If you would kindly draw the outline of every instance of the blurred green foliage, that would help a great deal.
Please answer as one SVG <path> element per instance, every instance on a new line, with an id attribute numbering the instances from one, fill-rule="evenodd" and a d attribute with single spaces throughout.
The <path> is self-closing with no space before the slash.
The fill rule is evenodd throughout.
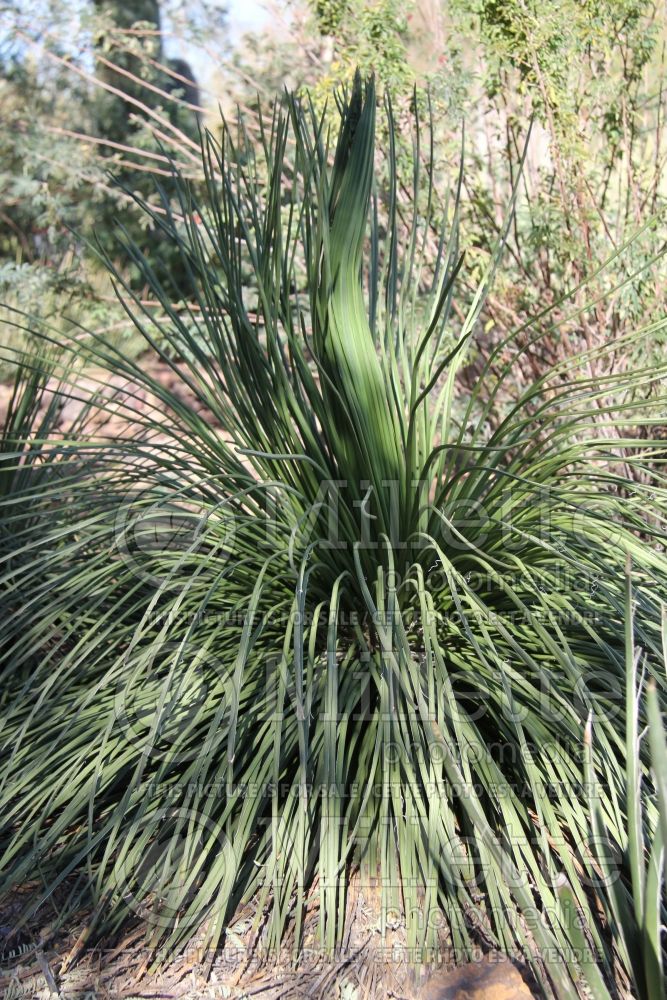
<path id="1" fill-rule="evenodd" d="M 0 302 L 28 310 L 34 319 L 75 318 L 79 323 L 116 330 L 132 350 L 138 340 L 116 300 L 99 255 L 118 255 L 117 228 L 122 225 L 149 257 L 161 279 L 171 285 L 176 300 L 188 293 L 187 277 L 156 226 L 148 224 L 135 199 L 139 198 L 168 212 L 172 206 L 171 160 L 181 161 L 198 173 L 199 92 L 188 59 L 171 57 L 164 51 L 160 4 L 155 0 L 69 2 L 65 0 L 8 4 L 0 40 L 0 105 L 5 126 L 0 135 Z M 201 15 L 207 5 L 173 1 L 164 5 L 174 23 L 177 15 Z M 137 268 L 125 266 L 127 280 L 134 286 L 138 280 Z M 3 341 L 18 336 L 11 328 L 0 328 Z"/>

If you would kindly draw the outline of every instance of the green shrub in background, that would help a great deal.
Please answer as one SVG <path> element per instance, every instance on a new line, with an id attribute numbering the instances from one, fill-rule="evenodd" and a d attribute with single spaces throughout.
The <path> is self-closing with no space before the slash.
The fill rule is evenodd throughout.
<path id="1" fill-rule="evenodd" d="M 15 542 L 2 561 L 4 669 L 9 679 L 39 661 L 3 713 L 2 861 L 4 891 L 40 874 L 26 919 L 58 891 L 61 921 L 81 906 L 93 909 L 88 928 L 98 936 L 138 921 L 159 961 L 199 932 L 206 948 L 216 948 L 239 904 L 252 900 L 258 946 L 276 951 L 287 934 L 300 953 L 308 907 L 319 905 L 320 946 L 332 955 L 344 940 L 348 879 L 357 868 L 378 886 L 380 931 L 399 912 L 413 960 L 444 942 L 462 961 L 480 941 L 527 960 L 544 989 L 568 998 L 590 971 L 587 944 L 607 985 L 629 954 L 597 904 L 607 898 L 591 839 L 587 777 L 596 769 L 598 810 L 620 838 L 641 806 L 648 845 L 659 822 L 648 771 L 634 801 L 626 799 L 627 766 L 648 768 L 646 748 L 626 743 L 627 557 L 633 558 L 634 638 L 645 654 L 644 668 L 664 697 L 661 630 L 667 563 L 662 545 L 667 505 L 661 444 L 653 435 L 666 367 L 628 362 L 634 348 L 662 332 L 662 321 L 556 361 L 532 381 L 493 430 L 487 414 L 530 348 L 549 333 L 549 308 L 492 352 L 471 395 L 460 399 L 456 380 L 500 262 L 511 212 L 473 296 L 457 302 L 468 269 L 458 241 L 461 181 L 453 186 L 452 212 L 439 206 L 430 171 L 415 167 L 411 217 L 391 193 L 382 225 L 375 210 L 375 88 L 356 79 L 349 101 L 340 96 L 341 125 L 334 151 L 322 120 L 308 102 L 287 98 L 256 146 L 242 128 L 204 139 L 205 197 L 176 173 L 180 221 L 160 212 L 152 215 L 190 277 L 197 308 L 182 316 L 135 241 L 120 241 L 164 314 L 152 312 L 118 271 L 115 276 L 139 332 L 173 370 L 174 385 L 160 383 L 105 337 L 60 343 L 64 358 L 83 356 L 130 383 L 123 407 L 134 433 L 49 446 L 64 475 L 3 502 Z M 632 892 L 638 855 L 613 861 L 616 890 L 626 901 Z M 571 321 L 581 312 L 575 287 L 557 306 Z M 586 720 L 592 715 L 595 735 L 586 761 L 582 752 Z M 598 368 L 611 353 L 625 360 L 615 375 Z M 17 504 L 29 498 L 33 519 L 17 523 Z M 12 602 L 11 594 L 30 591 L 29 602 Z M 160 342 L 186 360 L 176 366 Z"/>
<path id="2" fill-rule="evenodd" d="M 445 184 L 459 160 L 461 121 L 466 123 L 466 167 L 461 212 L 461 239 L 468 252 L 471 279 L 467 291 L 471 297 L 501 229 L 504 210 L 514 185 L 530 118 L 536 123 L 522 182 L 524 201 L 509 234 L 506 266 L 484 308 L 485 345 L 495 346 L 511 329 L 548 304 L 556 304 L 566 289 L 587 277 L 585 301 L 603 300 L 569 324 L 561 314 L 557 332 L 526 357 L 529 379 L 551 361 L 664 314 L 664 262 L 656 273 L 652 263 L 664 248 L 664 116 L 666 23 L 663 8 L 642 0 L 563 0 L 545 5 L 534 0 L 500 3 L 484 0 L 418 0 L 401 8 L 401 25 L 390 16 L 391 5 L 370 2 L 352 6 L 320 2 L 312 6 L 331 53 L 329 69 L 312 85 L 319 98 L 329 90 L 332 80 L 349 79 L 357 63 L 377 73 L 399 109 L 422 101 L 422 88 L 429 86 L 437 124 L 432 158 L 436 164 L 436 184 Z M 386 16 L 386 47 L 355 49 L 349 42 L 380 9 Z M 630 255 L 623 255 L 592 285 L 590 278 L 629 238 L 641 231 Z M 644 359 L 665 357 L 663 336 L 650 345 Z M 483 362 L 472 358 L 470 385 Z M 517 373 L 518 388 L 523 388 L 522 373 Z M 409 156 L 405 175 L 409 185 Z"/>
<path id="3" fill-rule="evenodd" d="M 172 300 L 177 301 L 188 291 L 176 261 L 169 259 L 169 248 L 138 208 L 137 197 L 159 204 L 164 190 L 169 194 L 171 155 L 194 175 L 200 168 L 198 149 L 199 93 L 187 60 L 169 58 L 164 50 L 159 5 L 155 0 L 71 4 L 62 0 L 22 4 L 11 1 L 4 12 L 0 45 L 0 106 L 5 127 L 0 140 L 0 302 L 22 308 L 33 287 L 42 291 L 31 299 L 29 308 L 36 317 L 48 319 L 55 299 L 60 314 L 67 312 L 96 329 L 122 326 L 107 276 L 89 246 L 94 240 L 108 251 L 113 248 L 113 228 L 120 221 L 146 251 L 165 282 L 172 284 Z M 204 0 L 189 6 L 175 33 L 185 50 L 189 24 L 206 16 L 209 36 L 218 40 L 221 27 Z M 164 5 L 173 20 L 184 5 L 177 1 Z M 10 327 L 1 326 L 2 343 L 11 337 Z M 141 275 L 128 271 L 131 281 L 141 281 Z"/>

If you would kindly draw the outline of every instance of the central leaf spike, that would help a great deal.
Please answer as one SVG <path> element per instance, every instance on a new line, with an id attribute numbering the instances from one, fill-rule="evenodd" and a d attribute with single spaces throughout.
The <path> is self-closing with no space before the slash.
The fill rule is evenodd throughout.
<path id="1" fill-rule="evenodd" d="M 314 342 L 323 373 L 322 388 L 332 415 L 338 454 L 343 455 L 349 490 L 360 498 L 374 496 L 373 508 L 381 523 L 376 527 L 390 534 L 389 483 L 402 483 L 401 472 L 405 462 L 402 444 L 401 423 L 404 418 L 396 406 L 388 378 L 388 366 L 382 364 L 370 325 L 363 293 L 363 263 L 369 208 L 374 176 L 376 95 L 372 78 L 364 84 L 357 72 L 349 102 L 342 108 L 342 121 L 330 180 L 328 210 L 321 224 L 321 276 L 315 320 Z"/>

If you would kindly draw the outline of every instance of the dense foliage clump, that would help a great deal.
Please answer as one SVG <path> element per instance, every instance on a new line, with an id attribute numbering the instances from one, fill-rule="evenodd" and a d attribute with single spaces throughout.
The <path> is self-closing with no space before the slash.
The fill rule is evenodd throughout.
<path id="1" fill-rule="evenodd" d="M 142 248 L 126 234 L 120 251 L 143 276 L 156 312 L 118 270 L 114 278 L 137 330 L 174 374 L 165 385 L 103 335 L 39 338 L 56 349 L 47 370 L 72 382 L 74 361 L 125 382 L 122 397 L 74 389 L 86 401 L 79 425 L 69 437 L 37 436 L 27 457 L 23 431 L 4 435 L 2 515 L 3 670 L 2 866 L 5 890 L 36 878 L 35 908 L 61 886 L 71 889 L 62 916 L 78 906 L 93 905 L 96 934 L 141 920 L 154 950 L 182 948 L 197 930 L 214 949 L 240 902 L 253 899 L 263 944 L 276 950 L 289 926 L 301 948 L 304 914 L 317 899 L 322 947 L 332 955 L 343 939 L 350 872 L 377 880 L 382 930 L 389 912 L 400 912 L 414 959 L 445 939 L 460 960 L 480 941 L 528 960 L 545 987 L 569 997 L 588 966 L 576 942 L 592 947 L 608 980 L 619 960 L 646 990 L 662 949 L 651 928 L 645 969 L 632 963 L 643 931 L 622 936 L 615 917 L 646 877 L 643 851 L 660 826 L 647 752 L 639 743 L 634 650 L 663 697 L 661 612 L 666 594 L 664 444 L 654 435 L 666 366 L 628 364 L 616 375 L 610 361 L 661 332 L 662 321 L 557 361 L 514 397 L 495 428 L 488 414 L 530 349 L 549 333 L 550 306 L 489 353 L 473 391 L 462 395 L 457 380 L 501 256 L 512 213 L 464 310 L 455 296 L 467 269 L 457 238 L 462 177 L 442 207 L 429 170 L 415 157 L 413 213 L 407 220 L 392 182 L 380 215 L 375 177 L 376 92 L 357 78 L 349 97 L 339 96 L 340 133 L 331 149 L 327 119 L 296 97 L 285 98 L 255 147 L 243 128 L 204 137 L 204 195 L 173 169 L 171 195 L 146 212 L 186 274 L 193 298 L 179 311 Z M 610 897 L 590 830 L 603 828 L 613 848 Z M 94 417 L 113 405 L 128 425 L 111 436 L 95 432 Z M 389 178 L 396 180 L 394 121 L 388 110 Z M 647 922 L 660 925 L 662 903 L 646 895 Z M 576 288 L 558 303 L 572 317 L 580 311 Z M 29 401 L 44 389 L 39 380 L 16 390 Z M 23 364 L 43 372 L 44 361 L 26 356 Z"/>

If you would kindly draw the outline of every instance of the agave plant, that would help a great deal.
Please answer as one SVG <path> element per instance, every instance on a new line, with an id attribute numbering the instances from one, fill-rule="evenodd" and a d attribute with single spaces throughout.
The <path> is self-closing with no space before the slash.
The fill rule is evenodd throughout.
<path id="1" fill-rule="evenodd" d="M 597 859 L 591 848 L 582 735 L 587 716 L 595 718 L 594 765 L 600 777 L 599 808 L 621 828 L 629 816 L 621 785 L 625 771 L 625 560 L 630 554 L 635 570 L 635 634 L 659 689 L 660 614 L 667 578 L 663 548 L 667 495 L 653 431 L 663 370 L 610 371 L 604 361 L 655 331 L 650 328 L 558 364 L 509 405 L 500 426 L 489 430 L 488 413 L 521 354 L 550 329 L 546 311 L 488 358 L 482 376 L 488 389 L 498 358 L 512 354 L 489 391 L 461 398 L 456 379 L 502 252 L 502 240 L 475 294 L 453 309 L 462 267 L 457 231 L 460 179 L 443 207 L 423 158 L 423 126 L 416 131 L 412 217 L 397 198 L 392 113 L 387 103 L 389 188 L 376 184 L 375 89 L 357 79 L 349 99 L 340 98 L 341 128 L 333 150 L 326 123 L 299 97 L 286 97 L 255 148 L 240 125 L 202 140 L 207 196 L 199 201 L 175 171 L 179 204 L 144 209 L 177 252 L 195 297 L 178 308 L 137 246 L 121 235 L 127 258 L 140 268 L 158 312 L 116 276 L 119 292 L 139 332 L 173 373 L 167 386 L 101 336 L 59 345 L 128 381 L 125 406 L 134 434 L 80 442 L 78 480 L 44 488 L 22 566 L 40 617 L 11 613 L 3 624 L 10 673 L 39 651 L 39 664 L 3 714 L 2 861 L 5 889 L 36 880 L 27 920 L 56 892 L 62 920 L 76 907 L 89 906 L 88 935 L 114 932 L 126 921 L 140 920 L 157 955 L 171 954 L 195 935 L 214 951 L 239 904 L 253 901 L 258 946 L 277 951 L 288 930 L 299 954 L 308 908 L 318 909 L 321 950 L 333 955 L 343 940 L 350 872 L 376 885 L 382 934 L 389 914 L 400 912 L 413 961 L 443 943 L 461 961 L 480 943 L 526 959 L 547 991 L 575 997 L 583 963 L 573 949 L 572 908 L 608 980 L 618 953 L 596 901 Z"/>

